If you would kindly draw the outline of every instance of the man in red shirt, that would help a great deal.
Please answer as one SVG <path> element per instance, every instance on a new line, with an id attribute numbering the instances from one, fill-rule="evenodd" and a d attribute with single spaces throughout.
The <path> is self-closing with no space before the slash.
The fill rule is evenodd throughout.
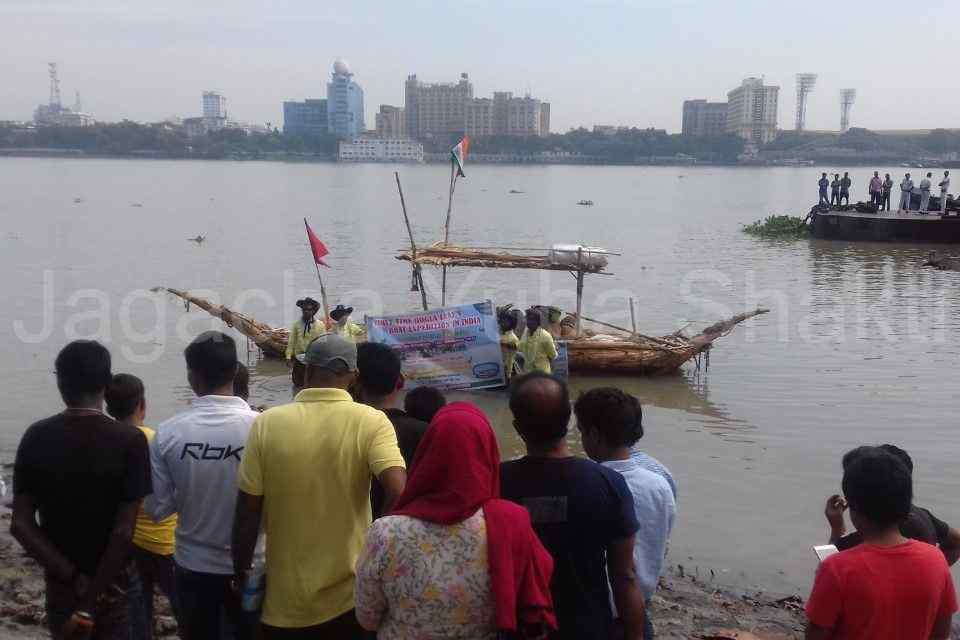
<path id="1" fill-rule="evenodd" d="M 912 501 L 912 476 L 900 459 L 878 448 L 872 448 L 855 459 L 845 470 L 842 484 L 853 524 L 863 536 L 863 544 L 829 557 L 820 565 L 806 609 L 808 621 L 806 640 L 945 640 L 949 636 L 951 616 L 958 608 L 952 579 L 944 556 L 935 546 L 904 538 L 898 526 L 909 513 Z"/>

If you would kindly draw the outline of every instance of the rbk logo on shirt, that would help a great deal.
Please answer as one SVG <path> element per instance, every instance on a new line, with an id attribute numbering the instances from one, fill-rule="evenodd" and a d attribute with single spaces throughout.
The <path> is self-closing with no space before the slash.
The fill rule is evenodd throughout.
<path id="1" fill-rule="evenodd" d="M 234 448 L 230 445 L 223 447 L 212 446 L 208 443 L 184 443 L 180 457 L 181 461 L 189 457 L 195 460 L 227 460 L 232 457 L 236 459 L 238 463 L 241 459 L 240 454 L 245 446 Z"/>

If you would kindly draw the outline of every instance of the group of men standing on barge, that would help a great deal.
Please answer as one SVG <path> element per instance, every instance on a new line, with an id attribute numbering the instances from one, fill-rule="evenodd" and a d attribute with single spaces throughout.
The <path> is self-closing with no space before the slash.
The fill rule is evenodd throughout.
<path id="1" fill-rule="evenodd" d="M 911 210 L 911 203 L 914 191 L 920 195 L 919 213 L 923 215 L 928 214 L 934 173 L 928 171 L 918 184 L 914 183 L 910 173 L 906 173 L 900 184 L 901 196 L 897 213 Z M 835 206 L 849 205 L 849 195 L 852 182 L 848 172 L 844 173 L 842 179 L 838 173 L 830 180 L 824 171 L 818 183 L 819 191 L 819 200 L 818 205 Z M 878 171 L 874 171 L 868 185 L 870 203 L 879 212 L 891 210 L 891 193 L 895 183 L 888 172 L 881 179 Z M 937 185 L 940 189 L 939 212 L 945 215 L 950 184 L 949 171 L 944 171 L 943 178 Z"/>

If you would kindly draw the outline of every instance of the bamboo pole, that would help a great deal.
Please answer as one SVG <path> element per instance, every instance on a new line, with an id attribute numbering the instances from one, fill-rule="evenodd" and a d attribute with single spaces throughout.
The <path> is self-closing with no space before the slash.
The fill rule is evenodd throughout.
<path id="1" fill-rule="evenodd" d="M 411 263 L 413 271 L 414 282 L 418 287 L 421 294 L 422 306 L 424 311 L 428 311 L 428 306 L 425 289 L 423 283 L 421 268 L 416 262 L 417 250 L 407 210 L 398 171 L 395 175 L 405 223 L 409 236 L 411 248 Z"/>
<path id="2" fill-rule="evenodd" d="M 576 281 L 576 324 L 575 335 L 578 339 L 581 335 L 582 320 L 581 316 L 582 312 L 582 301 L 584 277 L 584 273 L 582 265 L 582 247 L 578 247 L 578 253 Z"/>
<path id="3" fill-rule="evenodd" d="M 448 208 L 446 214 L 444 236 L 444 243 L 446 246 L 449 242 L 449 236 L 452 208 L 452 200 L 454 193 L 457 175 L 456 170 L 455 163 L 451 160 L 451 174 L 448 199 Z M 445 307 L 446 293 L 446 282 L 447 268 L 445 264 L 442 268 L 441 301 L 441 307 Z"/>
<path id="4" fill-rule="evenodd" d="M 321 290 L 321 295 L 324 314 L 324 327 L 329 327 L 330 318 L 329 313 L 330 312 L 326 290 L 323 282 L 318 263 L 315 262 L 315 265 Z"/>
<path id="5" fill-rule="evenodd" d="M 631 322 L 632 328 L 632 332 L 635 336 L 637 332 L 636 320 L 634 306 L 634 300 L 631 296 L 629 299 Z"/>

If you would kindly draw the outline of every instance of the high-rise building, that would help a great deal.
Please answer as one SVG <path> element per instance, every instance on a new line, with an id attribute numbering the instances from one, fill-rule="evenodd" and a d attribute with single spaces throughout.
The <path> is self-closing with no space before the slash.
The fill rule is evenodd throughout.
<path id="1" fill-rule="evenodd" d="M 346 61 L 338 58 L 334 63 L 332 76 L 327 88 L 328 123 L 329 132 L 340 138 L 349 138 L 365 133 L 363 90 L 359 85 L 353 81 L 353 75 Z"/>
<path id="2" fill-rule="evenodd" d="M 711 136 L 716 136 L 725 134 L 728 104 L 724 102 L 709 102 L 703 99 L 684 100 L 682 118 L 682 135 L 694 137 Z"/>
<path id="3" fill-rule="evenodd" d="M 291 135 L 300 135 L 323 136 L 329 134 L 328 111 L 327 99 L 307 99 L 302 102 L 290 101 L 284 101 L 283 106 L 284 119 L 283 128 L 284 134 Z"/>
<path id="4" fill-rule="evenodd" d="M 405 102 L 404 106 L 407 132 L 408 137 L 416 140 L 429 138 L 435 136 L 447 136 L 451 134 L 464 134 L 466 126 L 467 103 L 473 99 L 473 86 L 470 82 L 467 73 L 462 73 L 458 83 L 424 83 L 419 81 L 415 75 L 409 75 L 405 85 Z"/>
<path id="5" fill-rule="evenodd" d="M 209 119 L 225 119 L 227 116 L 226 104 L 227 100 L 222 94 L 214 91 L 205 91 L 202 95 L 202 113 L 204 118 Z"/>
<path id="6" fill-rule="evenodd" d="M 402 139 L 406 138 L 406 124 L 403 108 L 389 105 L 381 105 L 379 111 L 376 115 L 376 125 L 377 137 L 383 139 Z"/>
<path id="7" fill-rule="evenodd" d="M 551 111 L 550 107 L 550 103 L 545 102 L 541 102 L 540 119 L 540 136 L 548 136 L 550 133 L 550 115 Z"/>
<path id="8" fill-rule="evenodd" d="M 472 137 L 490 136 L 494 134 L 493 118 L 494 110 L 494 101 L 488 98 L 474 98 L 467 103 L 466 116 L 465 133 Z"/>
<path id="9" fill-rule="evenodd" d="M 498 135 L 519 136 L 539 136 L 541 119 L 541 101 L 527 96 L 515 99 L 510 92 L 496 92 L 494 96 L 494 111 L 496 115 L 494 133 Z M 505 123 L 501 118 L 505 116 Z"/>
<path id="10" fill-rule="evenodd" d="M 750 144 L 759 146 L 773 141 L 777 135 L 778 86 L 765 85 L 762 78 L 746 78 L 741 85 L 728 93 L 728 105 L 726 121 L 726 132 L 738 135 Z"/>

